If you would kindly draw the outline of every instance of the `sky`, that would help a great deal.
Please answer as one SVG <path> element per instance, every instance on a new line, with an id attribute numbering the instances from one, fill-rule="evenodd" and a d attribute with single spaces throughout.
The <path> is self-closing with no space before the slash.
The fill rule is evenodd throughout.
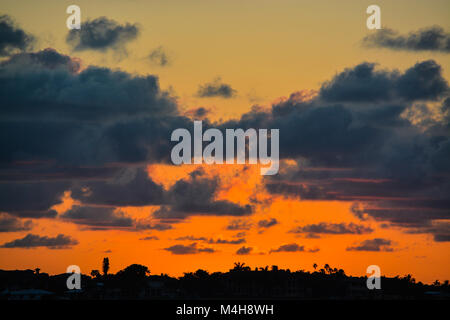
<path id="1" fill-rule="evenodd" d="M 368 265 L 378 265 L 385 276 L 412 274 L 417 280 L 428 283 L 450 278 L 450 103 L 448 82 L 450 78 L 450 5 L 448 1 L 218 1 L 14 1 L 0 0 L 0 269 L 35 269 L 53 274 L 64 273 L 68 265 L 79 265 L 83 274 L 100 268 L 103 257 L 109 257 L 112 273 L 134 263 L 147 265 L 152 274 L 166 273 L 175 276 L 201 268 L 210 271 L 227 271 L 238 260 L 252 267 L 274 265 L 292 270 L 313 270 L 313 263 L 341 268 L 351 275 L 365 275 Z M 276 176 L 261 176 L 259 165 L 174 165 L 170 162 L 171 132 L 178 127 L 192 129 L 194 120 L 203 120 L 204 127 L 280 129 L 280 169 Z M 66 8 L 73 3 L 81 7 L 81 30 L 68 30 Z M 381 30 L 368 30 L 366 7 L 376 3 L 381 9 Z"/>

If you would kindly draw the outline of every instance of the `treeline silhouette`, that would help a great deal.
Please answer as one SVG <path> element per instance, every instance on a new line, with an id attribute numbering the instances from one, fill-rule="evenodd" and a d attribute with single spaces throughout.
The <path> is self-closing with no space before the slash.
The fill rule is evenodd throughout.
<path id="1" fill-rule="evenodd" d="M 314 272 L 301 270 L 293 271 L 286 269 L 279 269 L 277 265 L 253 268 L 237 261 L 228 272 L 209 272 L 200 268 L 194 272 L 189 272 L 178 278 L 171 277 L 166 274 L 152 275 L 146 265 L 132 264 L 114 274 L 109 273 L 110 266 L 109 258 L 103 258 L 102 271 L 92 270 L 90 276 L 81 274 L 81 289 L 68 290 L 66 283 L 69 274 L 50 275 L 46 273 L 41 273 L 39 268 L 32 270 L 0 271 L 0 299 L 77 299 L 98 300 L 121 299 L 239 299 L 243 298 L 298 299 L 450 299 L 450 288 L 448 280 L 442 283 L 425 284 L 418 282 L 410 275 L 391 277 L 381 277 L 381 290 L 369 290 L 366 285 L 367 277 L 358 277 L 348 276 L 343 269 L 333 268 L 327 264 L 318 270 L 317 264 L 313 264 Z"/>

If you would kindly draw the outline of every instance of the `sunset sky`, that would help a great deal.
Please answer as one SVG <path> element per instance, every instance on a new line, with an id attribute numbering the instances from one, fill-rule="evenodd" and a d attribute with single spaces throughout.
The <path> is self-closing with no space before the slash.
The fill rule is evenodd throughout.
<path id="1" fill-rule="evenodd" d="M 102 257 L 109 257 L 112 273 L 136 262 L 148 266 L 152 274 L 166 273 L 175 277 L 200 268 L 210 271 L 228 271 L 237 260 L 253 267 L 277 265 L 281 268 L 313 270 L 313 263 L 344 269 L 348 275 L 365 275 L 368 265 L 379 265 L 384 276 L 412 274 L 418 281 L 450 280 L 450 1 L 359 1 L 243 0 L 85 1 L 0 1 L 0 269 L 35 269 L 54 274 L 64 273 L 69 265 L 79 265 L 84 275 L 101 268 Z M 170 133 L 178 127 L 192 130 L 193 120 L 203 120 L 205 127 L 230 128 L 276 128 L 280 130 L 280 170 L 276 176 L 261 176 L 259 165 L 172 165 Z M 81 8 L 81 31 L 66 29 L 66 7 L 74 3 Z M 366 8 L 372 4 L 380 5 L 382 30 L 368 30 Z"/>

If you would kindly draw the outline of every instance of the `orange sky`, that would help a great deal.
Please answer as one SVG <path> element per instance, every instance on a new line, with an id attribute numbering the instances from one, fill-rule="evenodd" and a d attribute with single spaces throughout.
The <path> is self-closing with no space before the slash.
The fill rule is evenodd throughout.
<path id="1" fill-rule="evenodd" d="M 173 92 L 182 111 L 202 106 L 212 110 L 211 118 L 215 120 L 236 117 L 248 111 L 254 103 L 267 107 L 299 90 L 319 89 L 321 83 L 343 69 L 364 61 L 374 61 L 386 68 L 406 69 L 419 60 L 432 58 L 442 65 L 444 78 L 450 79 L 449 55 L 427 52 L 418 54 L 364 49 L 358 43 L 367 33 L 365 8 L 374 1 L 194 1 L 188 5 L 186 1 L 78 1 L 84 18 L 106 16 L 121 22 L 138 22 L 143 30 L 139 38 L 127 47 L 128 55 L 120 58 L 112 53 L 72 52 L 65 42 L 65 8 L 72 1 L 16 1 L 2 0 L 2 11 L 14 17 L 20 25 L 40 37 L 36 49 L 53 47 L 65 54 L 79 57 L 85 66 L 92 64 L 121 69 L 131 73 L 157 75 L 162 88 Z M 210 244 L 200 241 L 176 241 L 177 237 L 190 236 L 232 240 L 239 231 L 230 231 L 225 228 L 236 217 L 193 216 L 173 225 L 173 229 L 164 231 L 90 230 L 61 219 L 34 219 L 32 233 L 51 236 L 61 233 L 74 237 L 79 243 L 70 249 L 54 250 L 46 248 L 24 249 L 0 248 L 0 269 L 41 268 L 42 272 L 63 273 L 69 265 L 80 265 L 83 274 L 100 268 L 103 257 L 109 257 L 112 273 L 134 263 L 147 265 L 152 274 L 166 273 L 175 276 L 201 268 L 210 271 L 225 271 L 232 267 L 234 262 L 241 261 L 252 267 L 277 264 L 280 268 L 312 270 L 313 264 L 342 268 L 350 275 L 364 275 L 368 265 L 379 265 L 384 276 L 412 274 L 416 279 L 427 283 L 450 278 L 450 242 L 435 242 L 430 234 L 410 234 L 399 228 L 382 228 L 382 222 L 371 220 L 361 222 L 351 211 L 352 201 L 308 201 L 269 194 L 263 187 L 264 178 L 256 166 L 222 165 L 204 166 L 207 176 L 220 176 L 220 191 L 216 197 L 245 205 L 252 199 L 259 200 L 255 214 L 241 218 L 252 226 L 245 233 L 246 244 Z M 435 24 L 449 30 L 449 1 L 377 1 L 382 8 L 382 24 L 404 32 Z M 351 235 L 322 235 L 320 239 L 311 239 L 288 232 L 295 227 L 324 221 L 331 223 L 359 223 L 375 229 L 371 234 Z M 187 165 L 179 167 L 157 164 L 148 166 L 149 177 L 168 188 L 179 179 L 186 178 L 197 166 Z M 203 100 L 194 94 L 199 86 L 218 77 L 238 90 L 234 99 L 208 98 Z M 349 251 L 345 249 L 369 238 L 390 238 L 393 242 L 394 252 Z M 165 47 L 174 63 L 168 68 L 154 67 L 144 59 L 149 50 L 159 46 Z M 214 253 L 175 255 L 164 249 L 176 244 L 188 245 L 194 242 L 201 248 L 214 248 Z M 152 212 L 159 208 L 155 206 L 121 208 L 133 218 L 152 220 Z M 305 252 L 269 252 L 283 245 L 295 243 L 305 247 Z M 28 232 L 0 233 L 0 244 L 24 237 Z M 68 192 L 60 205 L 55 207 L 60 215 L 74 204 Z M 257 226 L 258 220 L 276 218 L 280 223 L 265 230 Z M 242 245 L 254 248 L 250 255 L 240 256 L 235 253 Z M 139 240 L 147 236 L 156 236 L 160 240 Z M 283 170 L 291 164 L 287 160 L 279 168 Z"/>

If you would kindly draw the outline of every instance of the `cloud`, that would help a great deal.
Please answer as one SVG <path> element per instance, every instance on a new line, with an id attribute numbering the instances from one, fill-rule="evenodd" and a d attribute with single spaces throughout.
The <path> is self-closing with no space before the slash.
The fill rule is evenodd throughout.
<path id="1" fill-rule="evenodd" d="M 167 191 L 166 205 L 163 206 L 158 210 L 153 213 L 154 217 L 160 219 L 176 219 L 181 220 L 193 215 L 233 216 L 243 216 L 252 214 L 254 209 L 252 205 L 241 205 L 225 200 L 215 200 L 216 194 L 220 186 L 218 176 L 210 177 L 206 176 L 202 168 L 192 172 L 188 178 L 179 180 Z"/>
<path id="2" fill-rule="evenodd" d="M 252 224 L 250 221 L 241 219 L 235 219 L 231 221 L 230 221 L 228 225 L 226 227 L 227 230 L 248 230 L 251 228 Z"/>
<path id="3" fill-rule="evenodd" d="M 246 255 L 250 254 L 253 249 L 252 247 L 247 247 L 243 246 L 237 250 L 236 253 L 236 254 L 241 255 Z"/>
<path id="4" fill-rule="evenodd" d="M 152 50 L 148 56 L 149 61 L 153 64 L 157 66 L 164 67 L 168 66 L 171 64 L 171 60 L 166 52 L 162 46 L 161 46 Z"/>
<path id="5" fill-rule="evenodd" d="M 305 250 L 304 246 L 301 246 L 295 243 L 293 243 L 289 244 L 281 245 L 279 248 L 270 250 L 269 254 L 270 253 L 277 252 L 304 252 Z"/>
<path id="6" fill-rule="evenodd" d="M 355 246 L 349 247 L 345 250 L 350 251 L 382 251 L 389 252 L 393 251 L 392 245 L 392 241 L 387 239 L 379 238 L 373 238 L 375 239 L 366 240 L 362 241 L 359 245 Z"/>
<path id="7" fill-rule="evenodd" d="M 372 228 L 360 224 L 350 223 L 330 223 L 323 222 L 316 224 L 312 224 L 296 227 L 288 232 L 299 234 L 306 234 L 312 238 L 318 238 L 320 234 L 335 234 L 333 235 L 342 234 L 365 234 L 373 232 Z"/>
<path id="8" fill-rule="evenodd" d="M 223 239 L 220 238 L 216 239 L 204 237 L 186 236 L 182 236 L 184 237 L 179 237 L 174 240 L 177 240 L 182 241 L 186 240 L 193 241 L 202 241 L 211 244 L 241 244 L 246 242 L 245 238 L 240 238 L 231 240 Z"/>
<path id="9" fill-rule="evenodd" d="M 185 114 L 191 118 L 195 120 L 207 118 L 205 117 L 212 112 L 208 109 L 203 107 L 198 107 L 200 108 L 196 108 L 188 110 Z"/>
<path id="10" fill-rule="evenodd" d="M 52 210 L 51 207 L 60 203 L 65 190 L 69 184 L 66 182 L 55 181 L 51 182 L 0 182 L 0 212 L 6 212 L 12 215 L 23 218 L 27 217 L 32 218 L 51 218 L 56 216 L 56 211 Z"/>
<path id="11" fill-rule="evenodd" d="M 199 86 L 199 88 L 197 92 L 197 96 L 202 98 L 211 97 L 215 97 L 226 98 L 226 99 L 234 97 L 236 94 L 236 90 L 235 90 L 228 84 L 222 83 L 222 82 L 221 78 L 217 78 L 213 81 Z"/>
<path id="12" fill-rule="evenodd" d="M 171 225 L 163 223 L 154 223 L 150 222 L 145 219 L 135 219 L 123 212 L 120 208 L 91 206 L 84 206 L 76 205 L 59 216 L 62 219 L 86 227 L 91 230 L 100 230 L 115 229 L 129 231 L 156 230 L 161 231 L 172 229 Z"/>
<path id="13" fill-rule="evenodd" d="M 338 102 L 372 102 L 385 101 L 398 99 L 407 101 L 422 100 L 436 100 L 444 96 L 448 91 L 448 85 L 446 81 L 442 76 L 442 69 L 435 61 L 431 60 L 420 62 L 417 63 L 402 74 L 396 71 L 375 70 L 375 64 L 371 63 L 362 63 L 353 68 L 349 68 L 338 74 L 330 81 L 324 83 L 321 87 L 320 92 L 320 96 L 327 101 Z"/>
<path id="14" fill-rule="evenodd" d="M 298 199 L 313 200 L 355 201 L 366 204 L 359 217 L 372 218 L 381 222 L 389 222 L 406 229 L 428 225 L 436 219 L 449 220 L 450 216 L 448 206 L 449 180 L 440 178 L 449 175 L 450 135 L 448 129 L 450 117 L 446 107 L 449 91 L 448 82 L 442 77 L 442 68 L 433 59 L 419 62 L 403 71 L 397 70 L 383 70 L 370 63 L 363 63 L 344 70 L 330 80 L 323 83 L 317 95 L 308 99 L 298 98 L 294 95 L 272 105 L 271 109 L 254 108 L 236 120 L 231 120 L 221 124 L 221 128 L 233 127 L 248 128 L 278 128 L 280 132 L 280 158 L 293 159 L 295 164 L 286 165 L 283 161 L 279 175 L 267 178 L 264 185 L 269 193 Z M 410 111 L 419 104 L 442 106 L 433 109 L 437 114 L 434 119 L 431 112 L 421 115 L 420 122 L 410 116 Z"/>
<path id="15" fill-rule="evenodd" d="M 46 247 L 50 249 L 66 249 L 78 244 L 77 240 L 63 234 L 59 234 L 55 237 L 41 236 L 33 234 L 28 234 L 23 238 L 14 240 L 10 242 L 4 243 L 0 248 L 27 248 Z"/>
<path id="16" fill-rule="evenodd" d="M 178 255 L 192 254 L 205 253 L 211 253 L 215 252 L 215 250 L 211 248 L 198 248 L 196 243 L 195 242 L 191 244 L 186 246 L 184 245 L 174 245 L 165 249 L 173 254 Z"/>
<path id="17" fill-rule="evenodd" d="M 76 205 L 61 215 L 60 218 L 71 221 L 73 223 L 90 227 L 94 229 L 111 228 L 128 228 L 133 226 L 135 222 L 132 218 L 126 215 L 123 211 L 109 207 L 103 207 L 81 206 Z"/>
<path id="18" fill-rule="evenodd" d="M 122 25 L 111 19 L 104 17 L 100 17 L 92 20 L 87 20 L 81 24 L 81 29 L 74 29 L 70 30 L 66 38 L 66 42 L 72 47 L 74 51 L 92 50 L 103 51 L 110 49 L 118 50 L 119 49 L 123 50 L 126 43 L 136 39 L 139 33 L 139 27 L 135 24 L 126 23 Z"/>
<path id="19" fill-rule="evenodd" d="M 0 232 L 8 232 L 27 231 L 31 230 L 33 226 L 33 222 L 30 220 L 26 220 L 24 221 L 8 214 L 4 213 L 0 213 Z"/>
<path id="20" fill-rule="evenodd" d="M 396 50 L 419 51 L 435 51 L 449 53 L 450 51 L 450 33 L 444 31 L 443 27 L 437 26 L 432 26 L 411 32 L 407 35 L 401 35 L 392 29 L 386 28 L 381 29 L 367 36 L 363 40 L 363 45 L 370 47 L 378 47 Z"/>
<path id="21" fill-rule="evenodd" d="M 274 218 L 270 218 L 272 219 L 265 220 L 265 219 L 258 221 L 258 227 L 263 228 L 269 228 L 278 224 L 279 222 Z"/>
<path id="22" fill-rule="evenodd" d="M 23 30 L 19 27 L 15 25 L 11 17 L 7 15 L 0 15 L 0 56 L 8 56 L 19 51 L 24 51 L 30 49 L 34 41 L 34 37 Z"/>
<path id="23" fill-rule="evenodd" d="M 83 205 L 74 205 L 73 207 L 60 215 L 59 218 L 85 227 L 90 230 L 105 230 L 114 229 L 128 231 L 135 231 L 152 230 L 163 231 L 171 229 L 173 227 L 169 224 L 150 221 L 147 219 L 136 219 L 128 215 L 119 208 L 111 207 L 106 207 Z"/>
<path id="24" fill-rule="evenodd" d="M 145 168 L 137 168 L 131 167 L 118 170 L 117 174 L 111 179 L 98 181 L 86 181 L 81 183 L 76 187 L 72 189 L 72 198 L 79 200 L 86 204 L 108 205 L 115 206 L 145 206 L 162 204 L 164 200 L 164 190 L 162 186 L 155 183 L 151 180 Z"/>
<path id="25" fill-rule="evenodd" d="M 3 102 L 0 111 L 0 145 L 3 151 L 0 155 L 0 162 L 54 160 L 61 166 L 100 166 L 106 163 L 121 163 L 168 161 L 171 149 L 170 134 L 175 128 L 188 127 L 192 122 L 186 117 L 180 116 L 174 99 L 159 89 L 158 79 L 153 75 L 138 76 L 120 71 L 113 71 L 107 68 L 91 67 L 76 73 L 76 61 L 49 49 L 35 53 L 15 55 L 0 64 L 0 98 Z"/>
<path id="26" fill-rule="evenodd" d="M 71 58 L 70 56 L 58 53 L 55 49 L 51 48 L 46 48 L 46 49 L 36 52 L 18 53 L 14 55 L 10 56 L 8 60 L 2 62 L 1 65 L 7 69 L 10 66 L 20 66 L 22 67 L 27 66 L 31 68 L 36 67 L 46 68 L 51 70 L 58 69 L 62 69 L 74 74 L 80 70 L 81 66 L 81 60 L 75 58 Z"/>
<path id="27" fill-rule="evenodd" d="M 145 236 L 147 237 L 143 237 L 138 240 L 146 240 L 144 241 L 153 240 L 158 240 L 160 239 L 156 236 Z"/>

